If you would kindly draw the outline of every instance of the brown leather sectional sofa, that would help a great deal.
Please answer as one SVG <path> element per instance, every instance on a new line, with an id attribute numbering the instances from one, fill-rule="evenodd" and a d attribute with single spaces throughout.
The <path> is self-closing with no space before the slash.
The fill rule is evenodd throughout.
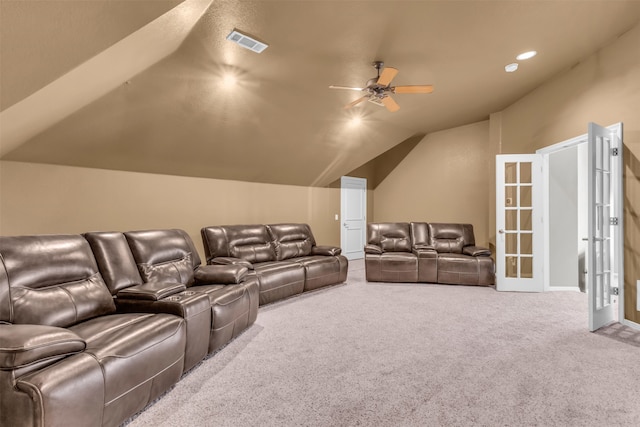
<path id="1" fill-rule="evenodd" d="M 262 304 L 302 291 L 346 280 L 346 261 L 338 248 L 317 247 L 308 226 L 300 224 L 263 226 L 270 237 L 263 253 L 252 243 L 244 246 L 242 238 L 225 245 L 229 255 L 259 253 L 260 263 L 254 255 L 245 257 L 257 263 L 229 259 L 227 263 L 211 257 L 212 265 L 203 265 L 189 236 L 183 230 L 152 230 L 125 232 L 94 232 L 81 235 L 53 235 L 0 237 L 0 426 L 118 426 L 176 383 L 184 372 L 231 340 L 256 320 L 259 298 Z M 236 229 L 253 243 L 252 229 L 223 227 L 225 232 Z"/>
<path id="2" fill-rule="evenodd" d="M 495 281 L 495 265 L 489 249 L 476 246 L 472 224 L 429 223 L 421 222 L 399 223 L 371 223 L 367 225 L 367 243 L 365 247 L 365 268 L 367 281 L 376 282 L 417 282 L 470 285 L 493 285 Z"/>
<path id="3" fill-rule="evenodd" d="M 214 226 L 206 227 L 201 230 L 207 261 L 209 265 L 240 265 L 249 268 L 251 277 L 256 277 L 259 283 L 259 304 L 263 305 L 307 291 L 330 285 L 345 282 L 347 275 L 348 261 L 341 253 L 341 248 L 329 246 L 318 246 L 309 226 L 305 224 L 283 224 L 263 225 L 252 225 Z"/>

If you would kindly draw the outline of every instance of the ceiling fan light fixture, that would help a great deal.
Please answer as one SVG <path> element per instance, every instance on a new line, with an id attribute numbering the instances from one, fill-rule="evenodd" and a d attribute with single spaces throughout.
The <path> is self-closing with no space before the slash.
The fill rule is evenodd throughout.
<path id="1" fill-rule="evenodd" d="M 353 116 L 349 121 L 349 125 L 352 127 L 357 127 L 361 125 L 362 123 L 362 118 L 359 116 Z"/>
<path id="2" fill-rule="evenodd" d="M 225 38 L 231 41 L 246 49 L 250 50 L 257 53 L 262 53 L 268 46 L 267 44 L 259 41 L 252 37 L 242 33 L 235 29 Z"/>
<path id="3" fill-rule="evenodd" d="M 516 71 L 518 68 L 518 63 L 512 63 L 505 66 L 505 70 L 507 73 L 511 73 Z"/>
<path id="4" fill-rule="evenodd" d="M 533 50 L 531 51 L 524 52 L 516 56 L 516 59 L 519 61 L 526 60 L 532 58 L 537 55 L 537 51 Z"/>

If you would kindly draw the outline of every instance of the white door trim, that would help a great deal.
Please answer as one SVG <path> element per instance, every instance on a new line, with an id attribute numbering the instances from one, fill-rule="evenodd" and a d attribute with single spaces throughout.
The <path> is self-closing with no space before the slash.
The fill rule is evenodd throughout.
<path id="1" fill-rule="evenodd" d="M 549 244 L 550 238 L 550 232 L 549 228 L 550 222 L 550 208 L 549 203 L 550 191 L 549 187 L 550 183 L 549 168 L 549 156 L 554 153 L 570 148 L 574 147 L 587 142 L 587 133 L 559 143 L 536 150 L 536 154 L 542 155 L 542 201 L 543 205 L 542 218 L 544 242 L 543 246 L 544 255 L 543 262 L 544 292 L 565 290 L 557 287 L 551 288 L 550 283 L 550 248 Z"/>
<path id="2" fill-rule="evenodd" d="M 549 178 L 549 155 L 556 152 L 587 142 L 588 136 L 586 133 L 581 135 L 537 150 L 536 153 L 543 155 L 543 201 L 544 205 L 543 209 L 544 244 L 544 265 L 545 291 L 550 290 L 562 290 L 549 287 L 550 279 L 549 273 L 550 269 L 549 248 Z M 640 324 L 625 319 L 624 314 L 624 234 L 622 217 L 624 205 L 623 204 L 624 198 L 622 181 L 617 183 L 615 188 L 617 199 L 620 205 L 613 208 L 620 212 L 621 224 L 617 230 L 618 238 L 616 244 L 621 255 L 618 261 L 619 276 L 618 314 L 619 322 L 633 328 L 640 330 Z M 605 127 L 613 134 L 615 134 L 622 142 L 623 124 L 621 122 Z M 615 180 L 619 181 L 622 176 L 621 171 L 613 175 Z"/>

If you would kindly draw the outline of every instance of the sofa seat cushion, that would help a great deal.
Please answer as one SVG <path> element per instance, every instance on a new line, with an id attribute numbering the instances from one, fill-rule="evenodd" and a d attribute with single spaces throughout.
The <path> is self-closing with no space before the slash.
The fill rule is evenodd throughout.
<path id="1" fill-rule="evenodd" d="M 341 283 L 341 264 L 338 257 L 317 255 L 297 258 L 293 258 L 289 260 L 303 265 L 305 269 L 305 282 L 304 291 L 307 291 L 334 284 Z"/>
<path id="2" fill-rule="evenodd" d="M 304 266 L 295 262 L 283 261 L 277 262 L 269 262 L 254 264 L 254 269 L 252 274 L 257 277 L 259 285 L 259 301 L 260 305 L 266 304 L 286 298 L 303 292 L 305 280 L 305 271 Z"/>
<path id="3" fill-rule="evenodd" d="M 401 252 L 387 252 L 379 255 L 373 254 L 365 254 L 365 267 L 367 281 L 384 282 L 417 282 L 418 276 L 418 258 L 413 253 Z"/>
<path id="4" fill-rule="evenodd" d="M 438 254 L 437 268 L 438 272 L 438 283 L 451 284 L 474 285 L 486 285 L 493 284 L 493 260 L 488 257 L 475 257 L 462 254 L 448 253 Z"/>
<path id="5" fill-rule="evenodd" d="M 168 314 L 118 314 L 96 318 L 71 327 L 70 330 L 86 341 L 87 345 L 84 353 L 92 355 L 100 365 L 104 376 L 105 424 L 109 424 L 107 420 L 120 420 L 124 414 L 131 414 L 141 409 L 162 392 L 178 381 L 182 373 L 186 339 L 185 324 L 182 318 Z"/>
<path id="6" fill-rule="evenodd" d="M 210 301 L 212 317 L 208 352 L 210 353 L 218 350 L 236 337 L 254 323 L 257 317 L 259 302 L 259 287 L 257 277 L 253 275 L 243 283 L 227 285 L 204 285 L 192 287 L 194 291 L 206 294 Z"/>

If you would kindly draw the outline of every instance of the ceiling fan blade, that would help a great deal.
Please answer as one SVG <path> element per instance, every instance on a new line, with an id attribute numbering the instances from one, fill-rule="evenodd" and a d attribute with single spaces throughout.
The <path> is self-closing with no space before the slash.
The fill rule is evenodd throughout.
<path id="1" fill-rule="evenodd" d="M 355 87 L 348 87 L 344 86 L 330 85 L 329 88 L 332 89 L 342 89 L 349 90 L 360 91 L 364 90 L 363 88 Z"/>
<path id="2" fill-rule="evenodd" d="M 384 86 L 387 86 L 397 74 L 398 70 L 394 68 L 390 67 L 385 67 L 387 68 L 384 68 L 381 74 L 378 79 L 377 84 Z"/>
<path id="3" fill-rule="evenodd" d="M 369 98 L 369 95 L 365 95 L 365 96 L 359 98 L 344 106 L 344 109 L 348 109 L 352 107 Z"/>
<path id="4" fill-rule="evenodd" d="M 393 93 L 403 94 L 408 93 L 412 93 L 419 94 L 423 93 L 425 94 L 432 93 L 434 89 L 432 85 L 410 85 L 408 86 L 397 86 L 392 89 Z"/>
<path id="5" fill-rule="evenodd" d="M 387 109 L 387 110 L 391 112 L 395 112 L 399 110 L 400 106 L 391 97 L 387 96 L 386 96 L 381 99 L 381 101 Z"/>

